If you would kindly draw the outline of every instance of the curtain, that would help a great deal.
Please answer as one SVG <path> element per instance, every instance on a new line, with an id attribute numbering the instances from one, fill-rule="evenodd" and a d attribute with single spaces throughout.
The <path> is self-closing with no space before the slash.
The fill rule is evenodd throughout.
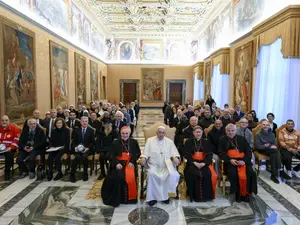
<path id="1" fill-rule="evenodd" d="M 230 79 L 229 78 L 229 74 L 220 74 L 220 64 L 213 66 L 213 70 L 211 84 L 211 95 L 214 100 L 215 100 L 217 107 L 221 108 L 225 105 L 223 104 L 227 104 L 229 100 L 229 83 Z"/>
<path id="2" fill-rule="evenodd" d="M 287 119 L 294 119 L 297 129 L 300 130 L 300 119 L 299 115 L 300 109 L 300 59 L 294 58 L 283 58 L 282 49 L 282 39 L 278 38 L 273 44 L 266 46 L 261 46 L 258 56 L 258 61 L 255 81 L 254 98 L 254 106 L 259 118 L 265 118 L 267 113 L 272 112 L 275 116 L 275 122 L 280 126 L 285 123 Z"/>
<path id="3" fill-rule="evenodd" d="M 198 77 L 198 73 L 194 73 L 194 87 L 193 100 L 194 102 L 198 100 L 204 100 L 204 84 L 203 80 L 199 80 Z"/>

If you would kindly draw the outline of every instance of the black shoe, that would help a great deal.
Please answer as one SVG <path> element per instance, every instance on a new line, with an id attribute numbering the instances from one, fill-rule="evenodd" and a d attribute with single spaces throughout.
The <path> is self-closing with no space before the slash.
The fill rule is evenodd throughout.
<path id="1" fill-rule="evenodd" d="M 162 203 L 167 204 L 169 204 L 170 200 L 168 199 L 163 201 L 162 202 Z"/>
<path id="2" fill-rule="evenodd" d="M 49 172 L 48 177 L 47 175 L 47 180 L 50 181 L 53 179 L 53 174 Z"/>
<path id="3" fill-rule="evenodd" d="M 62 172 L 58 172 L 54 179 L 54 181 L 60 180 L 63 176 Z"/>
<path id="4" fill-rule="evenodd" d="M 289 175 L 284 172 L 284 170 L 281 170 L 280 173 L 280 177 L 287 180 L 290 180 L 291 178 Z"/>
<path id="5" fill-rule="evenodd" d="M 10 181 L 10 177 L 11 179 L 10 174 L 11 173 L 5 173 L 4 180 L 6 181 Z"/>
<path id="6" fill-rule="evenodd" d="M 88 181 L 88 174 L 84 174 L 83 177 L 83 181 Z"/>
<path id="7" fill-rule="evenodd" d="M 75 183 L 76 182 L 76 178 L 74 174 L 71 174 L 70 177 L 70 182 Z"/>
<path id="8" fill-rule="evenodd" d="M 280 183 L 276 176 L 275 175 L 271 175 L 270 179 L 275 183 L 278 184 Z"/>
<path id="9" fill-rule="evenodd" d="M 35 173 L 30 172 L 29 175 L 29 179 L 34 179 L 35 177 Z"/>
<path id="10" fill-rule="evenodd" d="M 101 180 L 105 178 L 107 176 L 103 174 L 99 174 L 101 175 L 97 178 L 97 180 Z"/>
<path id="11" fill-rule="evenodd" d="M 158 202 L 155 200 L 151 200 L 153 201 L 149 201 L 148 204 L 151 208 L 153 206 Z"/>
<path id="12" fill-rule="evenodd" d="M 28 173 L 27 172 L 23 172 L 19 177 L 19 179 L 22 179 L 28 176 Z"/>

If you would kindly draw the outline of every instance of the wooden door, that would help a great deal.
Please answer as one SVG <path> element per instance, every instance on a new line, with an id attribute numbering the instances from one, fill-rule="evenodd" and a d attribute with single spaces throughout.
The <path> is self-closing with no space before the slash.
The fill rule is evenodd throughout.
<path id="1" fill-rule="evenodd" d="M 171 101 L 173 103 L 179 102 L 181 105 L 183 100 L 182 98 L 183 84 L 181 83 L 170 83 L 169 86 L 169 101 Z"/>
<path id="2" fill-rule="evenodd" d="M 123 102 L 124 104 L 129 103 L 136 100 L 136 83 L 124 83 L 123 86 Z"/>

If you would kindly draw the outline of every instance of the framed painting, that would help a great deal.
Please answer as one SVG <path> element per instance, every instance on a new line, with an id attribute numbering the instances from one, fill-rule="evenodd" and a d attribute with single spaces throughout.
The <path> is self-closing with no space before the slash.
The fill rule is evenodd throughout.
<path id="1" fill-rule="evenodd" d="M 62 107 L 68 104 L 69 88 L 69 68 L 68 49 L 65 48 L 51 41 L 50 42 L 50 61 L 51 83 L 51 88 L 52 104 L 52 108 L 56 108 L 58 106 L 62 106 Z"/>
<path id="2" fill-rule="evenodd" d="M 235 64 L 234 73 L 234 104 L 236 105 L 238 104 L 242 106 L 242 110 L 245 112 L 249 112 L 251 110 L 252 84 L 253 57 L 253 42 L 251 41 L 240 47 L 236 49 L 235 48 L 234 66 Z"/>
<path id="3" fill-rule="evenodd" d="M 100 71 L 101 83 L 101 99 L 104 100 L 106 99 L 106 76 L 102 73 L 104 72 Z"/>
<path id="4" fill-rule="evenodd" d="M 163 44 L 161 40 L 142 40 L 142 60 L 151 61 L 155 61 L 162 60 L 163 58 L 163 52 L 164 52 L 163 48 Z"/>
<path id="5" fill-rule="evenodd" d="M 122 60 L 131 60 L 133 55 L 133 44 L 130 42 L 126 42 L 128 41 L 124 42 L 120 44 L 119 55 L 119 59 Z"/>
<path id="6" fill-rule="evenodd" d="M 35 36 L 33 32 L 15 23 L 0 16 L 0 50 L 0 65 L 1 81 L 2 87 L 0 91 L 1 95 L 1 102 L 0 106 L 2 115 L 5 114 L 9 115 L 10 119 L 17 123 L 22 123 L 25 118 L 31 116 L 36 106 L 36 85 L 35 62 Z"/>
<path id="7" fill-rule="evenodd" d="M 164 77 L 164 69 L 160 68 L 142 68 L 142 101 L 145 102 L 161 102 L 163 101 L 163 97 Z"/>
<path id="8" fill-rule="evenodd" d="M 86 58 L 77 53 L 75 53 L 75 91 L 76 101 L 77 105 L 82 104 L 86 104 L 87 101 L 86 96 Z"/>
<path id="9" fill-rule="evenodd" d="M 90 83 L 91 97 L 91 101 L 99 100 L 99 85 L 98 68 L 98 64 L 92 61 L 90 61 Z"/>
<path id="10" fill-rule="evenodd" d="M 212 70 L 212 65 L 211 61 L 205 63 L 205 71 L 204 69 L 205 75 L 205 100 L 211 93 L 211 86 Z"/>

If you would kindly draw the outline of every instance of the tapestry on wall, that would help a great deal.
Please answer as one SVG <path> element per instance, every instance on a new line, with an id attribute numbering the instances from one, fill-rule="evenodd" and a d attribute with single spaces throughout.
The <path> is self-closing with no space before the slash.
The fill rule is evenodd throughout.
<path id="1" fill-rule="evenodd" d="M 143 68 L 142 71 L 142 101 L 145 102 L 154 102 L 163 101 L 163 97 L 164 77 L 164 69 L 159 68 L 155 69 L 149 68 Z"/>
<path id="2" fill-rule="evenodd" d="M 90 68 L 91 72 L 90 76 L 91 94 L 91 101 L 99 100 L 99 85 L 98 68 L 98 64 L 92 61 L 90 61 Z"/>
<path id="3" fill-rule="evenodd" d="M 77 53 L 75 53 L 75 88 L 76 104 L 85 104 L 86 102 L 86 58 L 82 56 Z"/>
<path id="4" fill-rule="evenodd" d="M 235 57 L 234 62 L 235 66 L 234 71 L 234 104 L 236 105 L 238 104 L 242 106 L 242 111 L 247 112 L 251 110 L 251 89 L 252 81 L 252 70 L 253 62 L 252 64 L 253 55 L 252 57 L 253 49 L 253 45 L 252 41 L 240 47 L 235 50 Z"/>
<path id="5" fill-rule="evenodd" d="M 69 77 L 68 79 L 69 70 L 68 49 L 65 48 L 51 41 L 50 42 L 50 57 L 51 79 L 51 85 L 52 103 L 52 107 L 55 108 L 59 106 L 65 107 L 68 103 L 68 99 L 69 91 L 68 83 Z"/>
<path id="6" fill-rule="evenodd" d="M 4 73 L 3 81 L 4 87 L 1 104 L 2 113 L 9 115 L 11 119 L 16 121 L 24 117 L 28 117 L 32 115 L 32 111 L 35 109 L 36 99 L 36 85 L 35 66 L 34 43 L 34 33 L 12 22 L 0 19 L 0 26 L 2 23 L 2 41 L 3 51 L 1 51 L 3 61 L 0 63 L 1 73 Z"/>
<path id="7" fill-rule="evenodd" d="M 212 71 L 212 67 L 211 62 L 207 62 L 206 64 L 205 62 L 205 99 L 209 98 L 208 97 L 211 93 L 211 85 Z M 213 95 L 212 97 L 214 97 Z"/>

